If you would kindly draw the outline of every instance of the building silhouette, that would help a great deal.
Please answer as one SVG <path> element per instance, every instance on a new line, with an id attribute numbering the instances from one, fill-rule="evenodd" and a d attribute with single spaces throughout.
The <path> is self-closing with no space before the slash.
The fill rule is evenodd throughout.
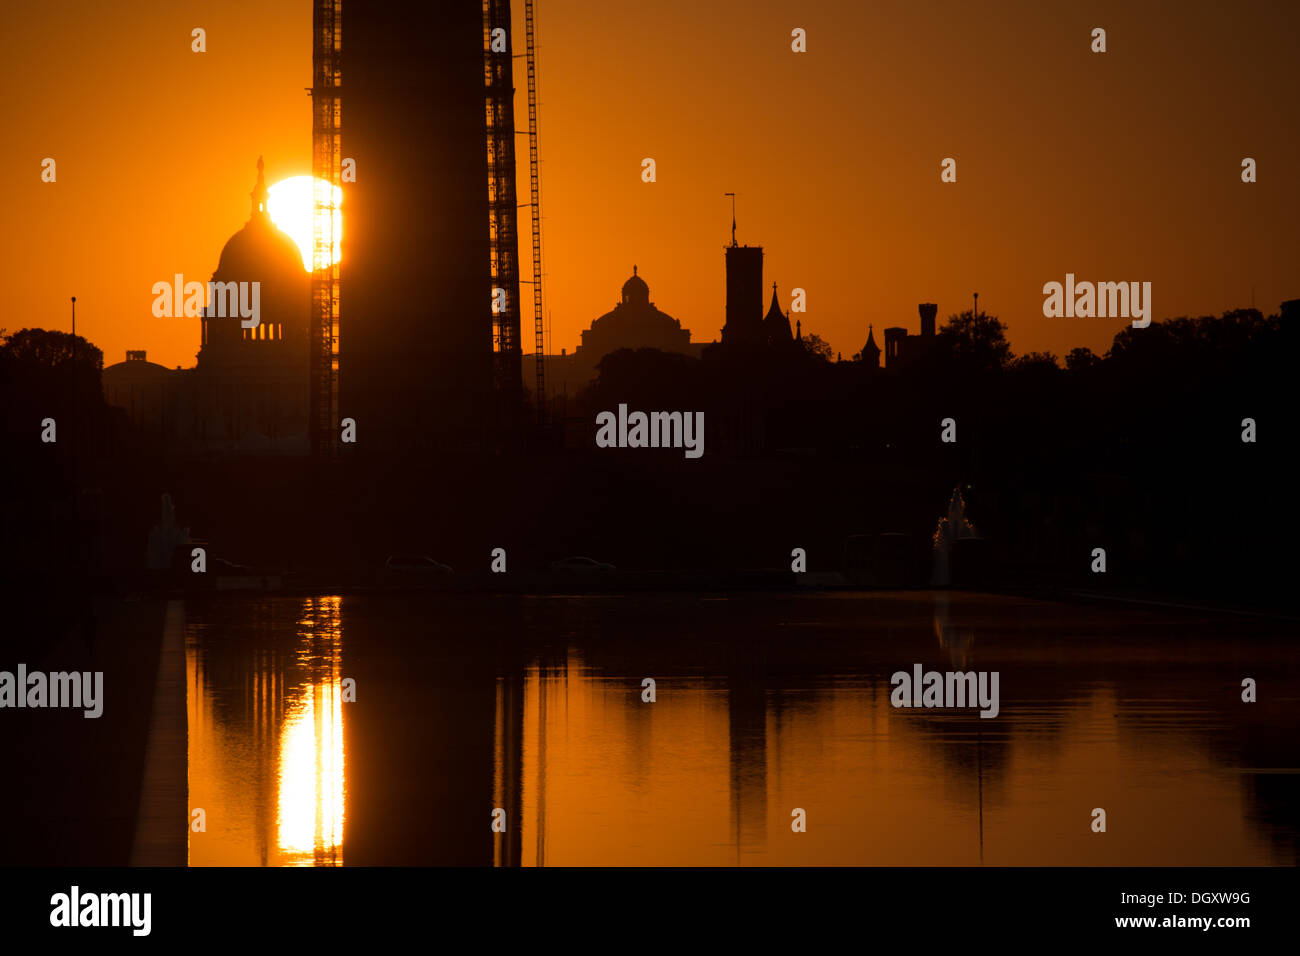
<path id="1" fill-rule="evenodd" d="M 313 94 L 338 106 L 342 153 L 359 173 L 344 189 L 347 229 L 338 266 L 337 415 L 325 409 L 326 436 L 346 418 L 355 420 L 356 453 L 407 451 L 419 446 L 466 450 L 496 446 L 504 428 L 522 423 L 519 381 L 517 242 L 514 225 L 512 69 L 510 51 L 487 53 L 488 23 L 509 22 L 509 0 L 447 0 L 434 6 L 381 2 L 346 5 L 346 39 L 336 56 L 347 100 L 331 99 L 329 90 L 313 86 Z M 254 330 L 205 314 L 197 367 L 171 397 L 186 409 L 168 417 L 196 451 L 297 452 L 302 439 L 311 447 L 313 379 L 313 352 L 322 334 L 314 309 L 320 303 L 295 245 L 271 224 L 265 212 L 265 183 L 259 178 L 251 220 L 225 247 L 213 278 L 217 281 L 262 281 L 262 325 Z M 139 403 L 158 374 L 135 365 L 106 371 L 115 392 Z M 493 309 L 502 285 L 510 316 L 499 324 Z M 437 37 L 437 56 L 429 56 L 429 37 Z M 300 396 L 305 420 L 299 428 Z"/>
<path id="2" fill-rule="evenodd" d="M 249 221 L 224 244 L 211 283 L 258 283 L 258 325 L 244 329 L 238 309 L 219 309 L 214 296 L 202 313 L 196 367 L 171 370 L 147 361 L 146 350 L 128 350 L 125 361 L 105 368 L 102 382 L 107 403 L 124 408 L 137 427 L 195 455 L 256 454 L 305 454 L 308 450 L 308 329 L 310 279 L 297 244 L 270 220 L 263 162 L 259 156 Z"/>
<path id="3" fill-rule="evenodd" d="M 762 310 L 763 266 L 763 247 L 738 244 L 735 235 L 734 219 L 732 242 L 725 250 L 726 288 L 726 305 L 725 322 L 721 335 L 721 342 L 728 347 L 789 349 L 803 339 L 799 331 L 792 332 L 789 314 L 780 309 L 777 285 L 773 281 L 771 301 L 766 314 Z"/>
<path id="4" fill-rule="evenodd" d="M 755 346 L 766 343 L 762 306 L 762 247 L 737 245 L 733 235 L 733 244 L 726 248 L 726 307 L 725 322 L 722 332 L 722 344 L 727 345 Z"/>
<path id="5" fill-rule="evenodd" d="M 563 349 L 561 354 L 545 356 L 547 389 L 549 396 L 574 394 L 596 377 L 598 364 L 605 356 L 618 350 L 649 348 L 699 357 L 705 343 L 692 343 L 690 330 L 682 326 L 679 320 L 657 308 L 651 299 L 649 287 L 634 264 L 632 276 L 622 285 L 619 300 L 612 310 L 593 320 L 589 328 L 581 332 L 580 344 L 572 354 Z M 524 374 L 530 377 L 533 370 L 529 369 Z"/>
<path id="6" fill-rule="evenodd" d="M 901 367 L 917 359 L 932 347 L 936 339 L 936 325 L 937 305 L 933 303 L 923 303 L 918 306 L 921 320 L 920 335 L 909 335 L 907 329 L 902 327 L 889 327 L 884 330 L 885 347 L 884 354 L 886 368 L 894 368 Z M 869 345 L 874 345 L 869 332 Z"/>
<path id="7" fill-rule="evenodd" d="M 605 355 L 622 348 L 654 348 L 693 355 L 689 330 L 682 328 L 678 320 L 656 308 L 650 300 L 649 286 L 638 274 L 634 264 L 633 275 L 623 284 L 620 301 L 613 310 L 594 320 L 589 329 L 581 332 L 581 343 L 575 353 L 575 357 L 597 362 Z"/>
<path id="8" fill-rule="evenodd" d="M 180 369 L 172 369 L 147 361 L 147 350 L 127 350 L 125 361 L 106 366 L 101 377 L 105 400 L 110 405 L 123 409 L 132 423 L 138 428 L 151 434 L 174 435 L 182 427 L 179 384 L 182 373 Z"/>
<path id="9" fill-rule="evenodd" d="M 212 283 L 258 282 L 260 286 L 260 322 L 254 328 L 244 328 L 239 314 L 219 316 L 216 302 L 209 303 L 201 322 L 201 345 L 192 379 L 194 414 L 190 439 L 199 450 L 273 451 L 303 454 L 308 451 L 308 323 L 310 312 L 310 274 L 304 269 L 301 251 L 293 239 L 273 224 L 268 211 L 263 162 L 260 157 L 249 222 L 226 242 L 212 277 Z"/>
<path id="10" fill-rule="evenodd" d="M 879 368 L 881 351 L 874 339 L 873 326 L 869 325 L 869 331 L 867 340 L 860 353 L 861 361 L 871 368 Z"/>
<path id="11" fill-rule="evenodd" d="M 778 301 L 777 286 L 774 281 L 772 296 L 769 310 L 763 320 L 763 334 L 765 344 L 775 348 L 788 348 L 796 341 L 791 329 L 788 312 L 782 312 Z"/>
<path id="12" fill-rule="evenodd" d="M 487 113 L 485 103 L 485 20 L 482 0 L 446 0 L 437 4 L 347 3 L 342 50 L 342 154 L 356 161 L 357 177 L 344 191 L 346 229 L 340 265 L 339 416 L 355 419 L 358 438 L 353 452 L 403 451 L 420 443 L 445 448 L 479 448 L 491 442 L 495 408 Z"/>

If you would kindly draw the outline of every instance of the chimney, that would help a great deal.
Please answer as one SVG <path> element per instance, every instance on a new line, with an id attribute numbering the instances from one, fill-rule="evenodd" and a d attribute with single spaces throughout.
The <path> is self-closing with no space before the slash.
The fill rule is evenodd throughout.
<path id="1" fill-rule="evenodd" d="M 921 329 L 920 334 L 924 337 L 931 337 L 935 336 L 936 332 L 935 324 L 937 312 L 937 304 L 931 303 L 921 303 L 918 307 L 921 320 Z"/>

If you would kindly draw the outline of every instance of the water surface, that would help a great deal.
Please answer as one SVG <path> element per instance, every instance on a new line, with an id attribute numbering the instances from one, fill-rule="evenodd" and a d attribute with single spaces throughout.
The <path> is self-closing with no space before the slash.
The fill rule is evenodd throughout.
<path id="1" fill-rule="evenodd" d="M 190 834 L 191 865 L 586 864 L 679 865 L 1150 865 L 1295 864 L 1300 858 L 1300 776 L 1295 717 L 1300 681 L 1288 625 L 1169 609 L 1101 608 L 957 592 L 778 595 L 480 596 L 422 593 L 229 599 L 187 606 L 190 806 L 206 809 L 207 832 Z M 970 710 L 894 709 L 889 676 L 916 663 L 935 670 L 998 670 L 1001 714 L 991 721 Z M 1240 699 L 1245 676 L 1258 681 L 1258 703 Z M 1107 833 L 1092 832 L 1093 808 L 1106 809 Z M 794 810 L 806 813 L 807 832 L 792 832 Z M 643 701 L 644 678 L 656 681 L 656 701 Z M 491 830 L 495 808 L 504 809 L 505 833 Z M 355 701 L 344 701 L 346 680 L 355 681 Z"/>

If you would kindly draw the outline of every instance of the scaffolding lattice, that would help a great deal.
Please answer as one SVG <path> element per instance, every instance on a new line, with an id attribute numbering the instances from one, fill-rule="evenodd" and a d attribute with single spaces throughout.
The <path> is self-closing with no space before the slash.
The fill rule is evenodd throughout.
<path id="1" fill-rule="evenodd" d="M 337 451 L 339 430 L 338 407 L 340 289 L 340 265 L 334 253 L 337 245 L 335 199 L 341 189 L 342 161 L 340 112 L 342 0 L 316 0 L 313 11 L 313 86 L 311 91 L 313 116 L 313 266 L 311 286 L 310 368 L 311 384 L 310 407 L 311 446 L 313 455 L 330 458 Z"/>
<path id="2" fill-rule="evenodd" d="M 509 0 L 483 0 L 487 162 L 488 166 L 490 263 L 495 384 L 507 420 L 512 420 L 518 415 L 522 393 L 522 372 L 521 368 L 516 175 L 515 167 L 512 48 L 509 38 L 511 29 Z"/>
<path id="3" fill-rule="evenodd" d="M 539 424 L 545 424 L 547 405 L 545 383 L 540 214 L 540 191 L 538 142 L 534 1 L 526 0 L 525 6 L 526 22 L 526 34 L 530 191 L 532 235 L 532 268 L 535 321 L 536 401 Z"/>

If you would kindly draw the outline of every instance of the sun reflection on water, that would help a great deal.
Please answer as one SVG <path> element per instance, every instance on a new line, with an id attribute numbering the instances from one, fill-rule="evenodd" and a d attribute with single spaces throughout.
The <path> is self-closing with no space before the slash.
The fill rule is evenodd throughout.
<path id="1" fill-rule="evenodd" d="M 302 700 L 281 730 L 278 808 L 278 844 L 284 865 L 340 865 L 344 817 L 344 767 L 341 686 L 335 682 L 327 684 L 319 683 L 305 689 Z"/>
<path id="2" fill-rule="evenodd" d="M 278 844 L 284 865 L 341 865 L 344 818 L 344 744 L 342 718 L 340 597 L 306 601 L 300 633 L 299 662 L 312 674 L 321 678 L 302 688 L 297 700 L 291 705 L 280 735 L 280 759 L 278 801 Z"/>
<path id="3" fill-rule="evenodd" d="M 205 808 L 207 829 L 189 834 L 189 865 L 341 866 L 346 793 L 343 714 L 341 598 L 333 596 L 303 601 L 294 627 L 246 626 L 235 641 L 210 642 L 193 631 L 186 647 L 189 682 L 189 785 L 191 806 Z"/>

